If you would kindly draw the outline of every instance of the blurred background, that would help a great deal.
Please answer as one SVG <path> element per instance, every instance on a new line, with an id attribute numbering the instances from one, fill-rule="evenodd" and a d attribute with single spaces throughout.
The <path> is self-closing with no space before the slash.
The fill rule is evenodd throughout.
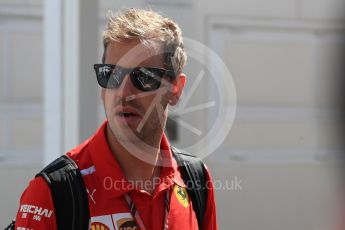
<path id="1" fill-rule="evenodd" d="M 237 112 L 232 128 L 220 147 L 205 159 L 216 182 L 216 193 L 219 229 L 252 230 L 293 230 L 336 229 L 340 212 L 341 191 L 336 163 L 340 138 L 334 116 L 337 103 L 335 91 L 339 88 L 341 73 L 341 55 L 344 50 L 344 0 L 179 0 L 124 0 L 0 0 L 0 220 L 0 228 L 5 226 L 16 214 L 20 195 L 30 180 L 46 164 L 93 134 L 104 119 L 103 109 L 92 67 L 93 63 L 100 63 L 102 52 L 101 32 L 104 28 L 106 10 L 118 10 L 127 7 L 149 7 L 173 19 L 181 26 L 184 36 L 200 42 L 216 52 L 232 73 L 237 95 Z M 179 147 L 198 140 L 177 122 L 169 125 L 171 142 Z M 206 130 L 214 114 L 212 110 L 199 111 L 186 119 L 202 130 Z M 209 87 L 205 80 L 189 103 L 196 104 L 209 101 L 216 92 L 215 87 Z M 191 58 L 185 70 L 188 76 L 187 93 L 200 71 L 200 64 Z"/>

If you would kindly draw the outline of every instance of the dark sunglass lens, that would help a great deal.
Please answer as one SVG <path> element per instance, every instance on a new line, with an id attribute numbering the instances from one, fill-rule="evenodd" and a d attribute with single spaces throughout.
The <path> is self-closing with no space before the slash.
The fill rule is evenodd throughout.
<path id="1" fill-rule="evenodd" d="M 116 66 L 110 77 L 108 84 L 108 88 L 118 88 L 121 84 L 125 77 L 129 72 L 129 70 L 128 69 L 117 66 Z"/>
<path id="2" fill-rule="evenodd" d="M 112 67 L 107 65 L 97 65 L 99 66 L 95 66 L 96 73 L 98 82 L 101 87 L 106 88 L 107 88 L 107 86 L 110 76 L 112 72 Z"/>
<path id="3" fill-rule="evenodd" d="M 161 81 L 162 76 L 161 71 L 156 71 L 155 69 L 143 68 L 138 68 L 133 70 L 131 74 L 131 78 L 133 82 L 134 85 L 141 90 L 146 91 L 152 91 L 157 89 L 160 87 Z"/>
<path id="4" fill-rule="evenodd" d="M 95 65 L 95 68 L 98 82 L 101 87 L 111 89 L 118 88 L 121 84 L 124 78 L 128 73 L 128 70 L 124 68 L 118 66 L 110 65 Z"/>

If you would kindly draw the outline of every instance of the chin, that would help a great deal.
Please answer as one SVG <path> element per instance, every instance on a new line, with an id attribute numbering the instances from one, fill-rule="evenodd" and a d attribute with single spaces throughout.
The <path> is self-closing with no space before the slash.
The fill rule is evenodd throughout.
<path id="1" fill-rule="evenodd" d="M 138 133 L 136 130 L 137 125 L 133 127 L 128 125 L 117 125 L 116 123 L 113 125 L 111 125 L 111 129 L 115 137 L 121 142 L 129 142 L 133 143 L 137 142 L 142 141 L 142 137 L 141 134 L 143 133 Z"/>

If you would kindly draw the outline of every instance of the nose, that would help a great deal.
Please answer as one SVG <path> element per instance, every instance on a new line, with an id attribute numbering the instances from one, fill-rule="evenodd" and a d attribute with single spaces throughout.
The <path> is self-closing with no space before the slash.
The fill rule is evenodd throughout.
<path id="1" fill-rule="evenodd" d="M 120 95 L 118 96 L 124 99 L 129 98 L 136 94 L 137 92 L 137 91 L 131 80 L 129 75 L 126 75 L 118 90 L 118 91 Z"/>

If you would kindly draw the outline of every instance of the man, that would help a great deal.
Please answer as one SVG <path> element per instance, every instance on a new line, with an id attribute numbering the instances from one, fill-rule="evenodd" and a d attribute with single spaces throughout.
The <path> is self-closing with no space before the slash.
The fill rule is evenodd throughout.
<path id="1" fill-rule="evenodd" d="M 91 229 L 189 229 L 198 229 L 198 221 L 184 183 L 164 132 L 169 106 L 177 105 L 187 78 L 182 72 L 186 57 L 180 29 L 176 23 L 152 11 L 139 9 L 131 9 L 117 14 L 109 14 L 106 28 L 103 34 L 104 52 L 101 64 L 94 65 L 98 82 L 101 87 L 101 95 L 107 119 L 92 137 L 66 154 L 75 161 L 80 171 L 87 191 Z M 57 229 L 56 218 L 51 193 L 46 181 L 41 177 L 36 177 L 29 185 L 22 195 L 16 221 L 16 229 Z M 213 187 L 210 175 L 206 167 L 207 187 L 206 211 L 201 225 L 203 229 L 217 229 L 215 204 Z"/>

